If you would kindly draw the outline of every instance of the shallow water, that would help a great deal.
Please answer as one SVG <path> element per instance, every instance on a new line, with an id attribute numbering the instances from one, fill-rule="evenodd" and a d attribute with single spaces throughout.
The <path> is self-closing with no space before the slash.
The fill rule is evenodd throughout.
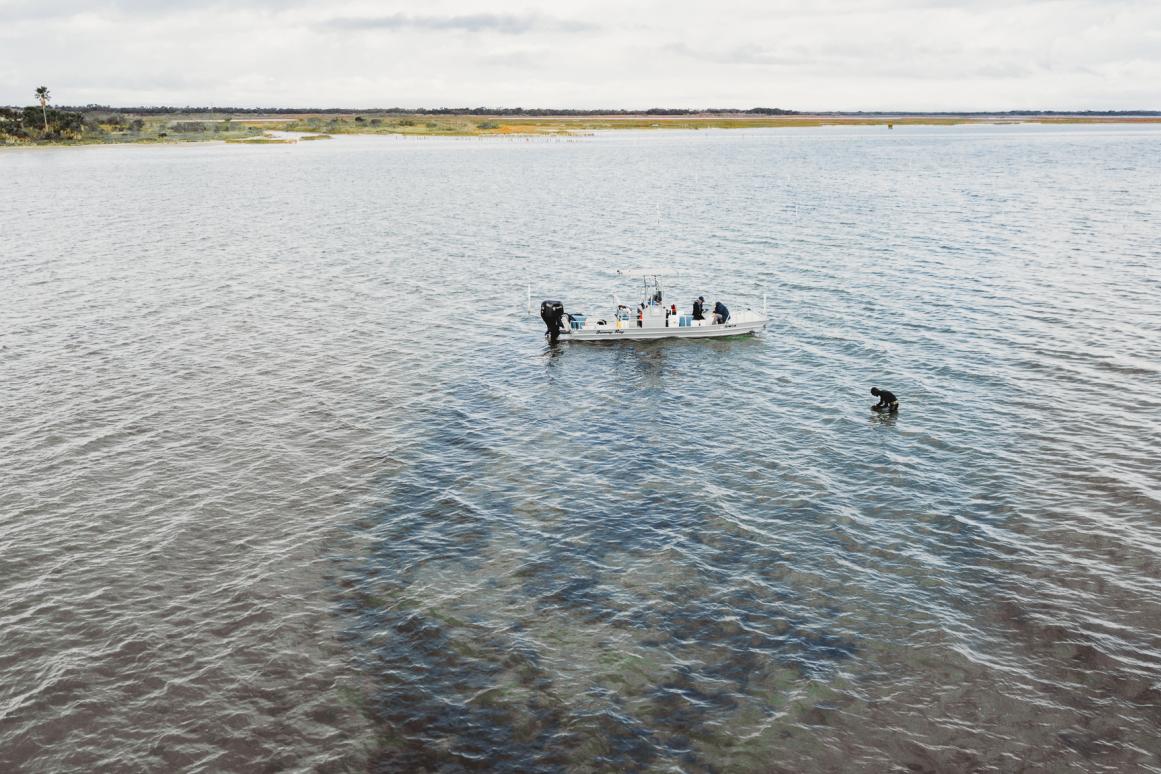
<path id="1" fill-rule="evenodd" d="M 289 146 L 101 147 L 0 152 L 0 600 L 0 770 L 509 770 L 1161 770 L 1161 279 L 1161 129 L 1033 126 L 628 133 L 564 140 L 410 140 L 353 137 Z M 735 310 L 769 301 L 772 325 L 758 338 L 548 348 L 524 298 L 563 298 L 568 309 L 607 314 L 618 266 L 661 263 L 680 269 L 668 300 L 723 297 Z M 903 402 L 897 417 L 872 415 L 870 385 L 890 387 Z"/>

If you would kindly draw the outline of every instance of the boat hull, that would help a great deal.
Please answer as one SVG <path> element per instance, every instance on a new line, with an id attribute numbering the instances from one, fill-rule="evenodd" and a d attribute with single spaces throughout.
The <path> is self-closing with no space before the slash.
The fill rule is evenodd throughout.
<path id="1" fill-rule="evenodd" d="M 602 326 L 598 328 L 586 328 L 560 332 L 559 341 L 580 342 L 638 340 L 685 339 L 716 338 L 754 334 L 765 328 L 766 318 L 736 322 L 732 320 L 724 324 L 683 327 L 637 327 L 630 322 L 623 324 L 621 328 L 610 326 Z"/>

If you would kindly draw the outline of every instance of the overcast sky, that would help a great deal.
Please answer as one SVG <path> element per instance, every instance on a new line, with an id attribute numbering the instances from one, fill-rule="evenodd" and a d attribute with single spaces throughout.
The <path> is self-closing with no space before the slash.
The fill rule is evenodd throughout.
<path id="1" fill-rule="evenodd" d="M 299 0 L 0 0 L 0 104 L 31 104 L 34 88 L 47 84 L 57 104 L 388 107 L 499 106 L 595 108 L 698 107 L 782 107 L 807 110 L 1161 109 L 1161 0 L 657 0 L 577 0 L 570 2 L 427 0 L 423 3 Z"/>

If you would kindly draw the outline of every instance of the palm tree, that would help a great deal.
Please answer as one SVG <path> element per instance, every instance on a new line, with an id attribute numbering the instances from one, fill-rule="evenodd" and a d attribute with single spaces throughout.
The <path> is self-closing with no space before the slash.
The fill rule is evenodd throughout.
<path id="1" fill-rule="evenodd" d="M 42 108 L 42 114 L 44 122 L 44 129 L 47 133 L 48 127 L 46 106 L 51 97 L 50 96 L 48 88 L 45 86 L 41 86 L 36 89 L 35 94 Z"/>

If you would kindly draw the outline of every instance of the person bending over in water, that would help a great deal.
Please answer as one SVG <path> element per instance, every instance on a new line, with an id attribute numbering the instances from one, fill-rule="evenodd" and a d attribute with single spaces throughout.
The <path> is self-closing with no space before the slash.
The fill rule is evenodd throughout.
<path id="1" fill-rule="evenodd" d="M 895 395 L 889 390 L 881 390 L 876 387 L 871 387 L 871 395 L 879 397 L 880 402 L 872 407 L 872 410 L 879 411 L 886 410 L 893 413 L 898 411 L 898 401 Z"/>

